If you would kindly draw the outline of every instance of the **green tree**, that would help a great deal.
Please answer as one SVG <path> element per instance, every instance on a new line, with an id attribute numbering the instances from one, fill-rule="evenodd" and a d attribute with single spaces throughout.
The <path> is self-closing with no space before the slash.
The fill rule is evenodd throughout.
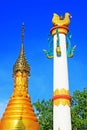
<path id="1" fill-rule="evenodd" d="M 83 89 L 83 91 L 76 90 L 73 94 L 71 104 L 71 112 L 72 122 L 73 130 L 87 130 L 87 89 Z"/>
<path id="2" fill-rule="evenodd" d="M 40 101 L 38 100 L 37 102 L 33 104 L 36 110 L 36 112 L 39 122 L 40 126 L 40 130 L 52 130 L 53 128 L 52 129 L 53 125 L 53 112 L 52 101 L 50 100 L 46 101 L 44 100 Z"/>
<path id="3" fill-rule="evenodd" d="M 87 130 L 87 89 L 83 89 L 83 91 L 76 90 L 73 94 L 71 102 L 71 114 L 72 124 L 73 130 Z M 35 104 L 34 102 L 34 106 L 36 110 L 38 119 L 40 124 L 40 130 L 53 130 L 53 109 L 52 102 L 51 100 L 45 101 L 46 100 L 40 101 L 38 100 Z"/>

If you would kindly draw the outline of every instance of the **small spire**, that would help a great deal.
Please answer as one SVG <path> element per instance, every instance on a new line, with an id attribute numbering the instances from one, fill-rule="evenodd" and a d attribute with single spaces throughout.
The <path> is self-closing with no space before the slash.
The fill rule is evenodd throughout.
<path id="1" fill-rule="evenodd" d="M 20 55 L 24 55 L 24 43 L 22 43 L 21 48 Z"/>
<path id="2" fill-rule="evenodd" d="M 24 52 L 24 23 L 22 23 L 22 36 L 21 34 L 22 39 L 21 52 L 20 52 L 23 56 Z"/>
<path id="3" fill-rule="evenodd" d="M 13 74 L 14 76 L 17 71 L 22 71 L 20 72 L 26 71 L 30 77 L 30 67 L 26 59 L 24 52 L 24 22 L 22 25 L 22 43 L 20 53 L 18 58 L 16 62 L 13 67 Z"/>
<path id="4" fill-rule="evenodd" d="M 22 23 L 22 43 L 24 43 L 24 23 Z"/>

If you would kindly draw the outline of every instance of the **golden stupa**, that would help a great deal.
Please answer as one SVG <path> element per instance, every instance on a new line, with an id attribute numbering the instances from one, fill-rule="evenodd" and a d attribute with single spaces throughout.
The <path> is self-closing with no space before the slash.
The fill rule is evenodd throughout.
<path id="1" fill-rule="evenodd" d="M 40 130 L 38 121 L 35 114 L 34 115 L 34 111 L 31 103 L 29 94 L 28 93 L 28 76 L 30 76 L 30 67 L 26 60 L 24 52 L 24 23 L 22 26 L 22 45 L 21 49 L 20 54 L 16 62 L 13 67 L 13 71 L 14 85 L 14 90 L 12 96 L 11 95 L 10 100 L 4 113 L 3 116 L 0 121 L 0 130 Z"/>

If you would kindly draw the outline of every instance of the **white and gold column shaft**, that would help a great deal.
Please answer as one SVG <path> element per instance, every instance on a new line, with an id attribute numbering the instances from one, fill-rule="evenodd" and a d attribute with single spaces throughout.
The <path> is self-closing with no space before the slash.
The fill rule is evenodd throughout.
<path id="1" fill-rule="evenodd" d="M 54 25 L 52 29 L 51 27 L 51 33 L 53 37 L 53 44 L 54 52 L 53 50 L 54 55 L 53 70 L 53 99 L 52 97 L 53 101 L 53 130 L 71 130 L 71 121 L 70 104 L 70 98 L 69 89 L 68 72 L 67 60 L 66 43 L 66 35 L 68 32 L 68 26 L 70 22 L 69 16 L 71 15 L 68 13 L 66 13 L 64 19 L 56 14 L 54 14 L 52 21 L 53 25 Z M 57 48 L 57 41 L 59 37 L 59 43 L 58 47 L 60 48 Z M 57 36 L 56 31 L 58 28 L 58 34 Z M 57 49 L 59 49 L 59 52 L 57 52 Z M 57 54 L 58 53 L 60 54 Z"/>

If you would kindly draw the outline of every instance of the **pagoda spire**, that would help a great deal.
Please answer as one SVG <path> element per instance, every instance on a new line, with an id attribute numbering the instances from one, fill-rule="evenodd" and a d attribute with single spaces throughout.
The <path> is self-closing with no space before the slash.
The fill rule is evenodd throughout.
<path id="1" fill-rule="evenodd" d="M 22 38 L 22 42 L 24 45 L 24 30 L 25 32 L 24 27 L 24 23 L 22 23 L 22 36 L 21 34 Z"/>
<path id="2" fill-rule="evenodd" d="M 30 76 L 30 67 L 26 59 L 24 51 L 24 24 L 22 24 L 22 43 L 20 53 L 18 59 L 17 58 L 16 62 L 13 67 L 13 71 L 14 85 L 14 90 L 11 97 L 10 98 L 9 102 L 5 111 L 2 118 L 1 117 L 0 130 L 20 130 L 18 129 L 23 130 L 40 130 L 39 124 L 33 109 L 32 104 L 30 98 L 30 96 L 28 92 L 28 76 Z"/>
<path id="3" fill-rule="evenodd" d="M 29 77 L 30 75 L 30 67 L 26 59 L 24 51 L 24 22 L 22 25 L 22 41 L 20 53 L 18 59 L 17 58 L 16 62 L 13 67 L 13 74 L 14 76 L 17 71 L 22 71 L 20 72 L 26 71 Z"/>

